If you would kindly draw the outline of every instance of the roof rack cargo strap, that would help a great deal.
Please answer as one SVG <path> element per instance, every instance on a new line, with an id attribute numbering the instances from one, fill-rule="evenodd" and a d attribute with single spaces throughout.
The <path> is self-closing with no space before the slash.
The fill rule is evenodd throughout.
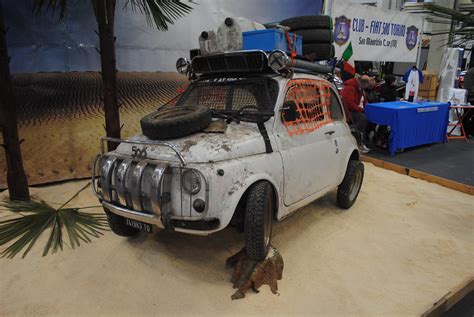
<path id="1" fill-rule="evenodd" d="M 263 138 L 265 143 L 266 153 L 272 153 L 273 151 L 268 134 L 263 121 L 261 121 L 257 123 L 257 125 L 261 134 Z"/>
<path id="2" fill-rule="evenodd" d="M 295 65 L 294 64 L 294 61 L 297 55 L 297 47 L 296 42 L 297 38 L 296 37 L 296 33 L 293 33 L 293 42 L 290 35 L 288 31 L 285 31 L 285 35 L 287 43 L 288 49 L 290 52 L 291 62 L 291 66 Z"/>

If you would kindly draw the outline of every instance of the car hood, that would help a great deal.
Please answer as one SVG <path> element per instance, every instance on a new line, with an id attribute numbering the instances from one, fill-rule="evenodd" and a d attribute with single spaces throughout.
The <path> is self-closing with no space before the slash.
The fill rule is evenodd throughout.
<path id="1" fill-rule="evenodd" d="M 200 132 L 182 138 L 159 141 L 157 142 L 165 142 L 173 146 L 176 150 L 180 152 L 186 163 L 195 163 L 216 162 L 225 160 L 234 159 L 257 154 L 265 153 L 265 146 L 263 138 L 258 129 L 257 124 L 253 123 L 242 122 L 239 124 L 233 122 L 228 125 L 224 133 L 214 133 Z M 121 143 L 115 151 L 118 154 L 129 156 L 138 156 L 157 160 L 179 162 L 179 158 L 171 148 L 163 145 L 146 145 L 125 143 Z M 129 140 L 151 142 L 152 140 L 143 135 L 137 135 Z"/>

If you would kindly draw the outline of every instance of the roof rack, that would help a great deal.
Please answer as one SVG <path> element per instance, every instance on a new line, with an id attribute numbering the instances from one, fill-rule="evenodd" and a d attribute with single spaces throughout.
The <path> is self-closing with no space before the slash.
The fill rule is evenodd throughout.
<path id="1" fill-rule="evenodd" d="M 251 51 L 239 51 L 203 56 L 198 56 L 194 57 L 191 63 L 191 71 L 197 74 L 210 74 L 215 73 L 238 72 L 275 72 L 269 66 L 267 53 L 257 50 L 253 50 Z"/>
<path id="2" fill-rule="evenodd" d="M 211 74 L 236 73 L 253 73 L 276 74 L 287 74 L 290 72 L 301 72 L 318 75 L 332 75 L 334 72 L 334 66 L 322 65 L 299 59 L 291 60 L 286 53 L 280 50 L 275 50 L 269 53 L 259 50 L 248 50 L 244 51 L 227 52 L 219 54 L 195 56 L 190 63 L 186 58 L 181 58 L 177 61 L 176 65 L 178 72 L 192 76 L 199 76 Z"/>

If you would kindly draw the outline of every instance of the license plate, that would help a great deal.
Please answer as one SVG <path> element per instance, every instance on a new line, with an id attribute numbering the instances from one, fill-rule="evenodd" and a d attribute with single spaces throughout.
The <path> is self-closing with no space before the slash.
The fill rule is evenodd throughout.
<path id="1" fill-rule="evenodd" d="M 130 227 L 144 231 L 148 233 L 152 233 L 152 225 L 142 222 L 126 218 L 125 219 L 125 224 Z"/>

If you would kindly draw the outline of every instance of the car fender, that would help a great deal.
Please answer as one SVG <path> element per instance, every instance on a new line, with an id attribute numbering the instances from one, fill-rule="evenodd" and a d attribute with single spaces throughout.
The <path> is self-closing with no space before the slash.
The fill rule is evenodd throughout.
<path id="1" fill-rule="evenodd" d="M 347 168 L 349 161 L 353 158 L 353 154 L 356 155 L 359 160 L 361 159 L 359 151 L 356 145 L 352 144 L 351 145 L 347 147 L 347 151 L 345 152 L 343 161 L 342 162 L 346 165 L 342 166 L 341 166 L 338 179 L 337 186 L 343 181 Z"/>
<path id="2" fill-rule="evenodd" d="M 257 155 L 248 157 L 209 164 L 205 168 L 205 172 L 208 176 L 210 185 L 208 214 L 205 218 L 218 218 L 220 221 L 220 226 L 215 231 L 221 230 L 229 224 L 233 216 L 238 204 L 245 193 L 254 183 L 263 180 L 270 182 L 274 188 L 276 196 L 278 209 L 277 217 L 279 219 L 282 211 L 280 194 L 282 189 L 282 165 L 281 156 L 277 153 L 273 153 Z"/>

